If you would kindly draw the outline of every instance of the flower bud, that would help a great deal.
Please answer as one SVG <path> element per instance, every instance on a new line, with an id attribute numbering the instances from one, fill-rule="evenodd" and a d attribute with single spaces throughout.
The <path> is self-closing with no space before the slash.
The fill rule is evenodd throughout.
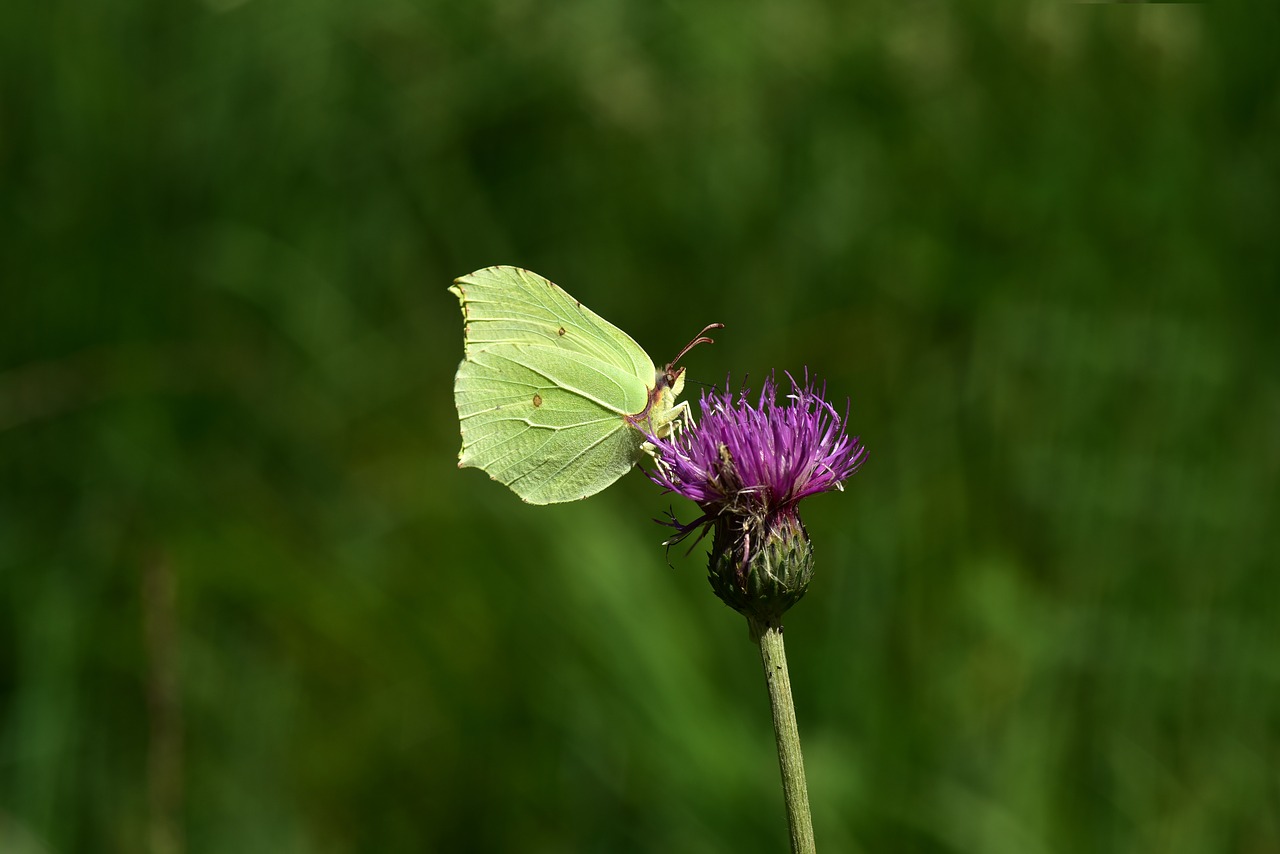
<path id="1" fill-rule="evenodd" d="M 804 596 L 813 575 L 813 553 L 811 541 L 798 515 L 784 512 L 770 519 L 726 514 L 716 520 L 708 568 L 710 585 L 723 602 L 749 618 L 767 623 L 778 621 L 784 612 Z"/>

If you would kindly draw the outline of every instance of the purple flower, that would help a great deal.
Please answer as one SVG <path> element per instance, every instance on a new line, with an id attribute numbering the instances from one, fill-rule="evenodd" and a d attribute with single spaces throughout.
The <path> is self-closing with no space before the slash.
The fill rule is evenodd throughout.
<path id="1" fill-rule="evenodd" d="M 689 530 L 724 513 L 770 516 L 794 513 L 799 501 L 811 495 L 843 488 L 841 483 L 858 469 L 866 455 L 857 438 L 848 438 L 842 418 L 812 385 L 801 386 L 788 374 L 793 389 L 782 406 L 777 403 L 774 377 L 766 379 L 757 403 L 753 405 L 745 388 L 736 395 L 727 390 L 705 393 L 699 402 L 703 417 L 695 426 L 665 438 L 647 437 L 656 450 L 657 467 L 646 472 L 654 483 L 699 503 L 705 517 L 685 528 Z"/>
<path id="2" fill-rule="evenodd" d="M 798 503 L 808 496 L 837 489 L 861 466 L 866 454 L 858 439 L 847 436 L 844 419 L 807 379 L 803 386 L 788 374 L 792 389 L 781 404 L 776 401 L 777 389 L 773 376 L 766 380 L 757 401 L 746 390 L 705 392 L 700 401 L 702 415 L 698 423 L 665 438 L 649 435 L 657 466 L 646 473 L 653 482 L 698 503 L 703 515 L 689 524 L 670 523 L 679 531 L 667 544 L 678 542 L 700 527 L 715 529 L 710 570 L 712 585 L 724 601 L 751 617 L 774 618 L 802 596 L 812 572 L 812 549 L 798 513 Z"/>

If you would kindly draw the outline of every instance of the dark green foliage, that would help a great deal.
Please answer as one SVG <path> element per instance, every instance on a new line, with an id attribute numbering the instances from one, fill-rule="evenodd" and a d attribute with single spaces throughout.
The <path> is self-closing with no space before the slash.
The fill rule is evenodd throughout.
<path id="1" fill-rule="evenodd" d="M 515 263 L 548 275 L 662 359 L 712 320 L 728 328 L 687 360 L 692 381 L 807 367 L 844 398 L 871 457 L 846 491 L 805 504 L 817 565 L 809 595 L 787 615 L 788 648 L 820 847 L 829 852 L 1268 852 L 1280 850 L 1280 637 L 1277 633 L 1280 481 L 1280 155 L 1275 14 L 1257 6 L 997 4 L 981 12 L 917 3 L 396 2 L 145 0 L 133 3 L 0 3 L 0 851 L 134 852 L 168 831 L 192 852 L 777 852 L 787 839 L 766 698 L 744 621 L 706 590 L 704 546 L 665 565 L 656 518 L 669 503 L 636 474 L 588 502 L 535 509 L 457 462 L 451 386 L 463 339 L 450 278 L 489 264 Z M 172 583 L 172 608 L 144 582 Z"/>

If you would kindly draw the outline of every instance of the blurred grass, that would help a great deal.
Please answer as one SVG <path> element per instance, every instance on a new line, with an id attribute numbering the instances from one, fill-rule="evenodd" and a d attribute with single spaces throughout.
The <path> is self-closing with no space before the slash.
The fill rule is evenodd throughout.
<path id="1" fill-rule="evenodd" d="M 1274 11 L 1223 6 L 993 5 L 972 11 L 915 3 L 368 2 L 9 3 L 0 10 L 0 274 L 7 295 L 0 352 L 0 851 L 174 851 L 158 829 L 168 818 L 187 851 L 778 851 L 786 840 L 763 688 L 742 621 L 708 595 L 698 552 L 665 565 L 655 518 L 669 505 L 638 474 L 580 505 L 529 508 L 475 471 L 458 472 L 451 384 L 462 343 L 450 278 L 495 262 L 535 268 L 631 333 L 659 360 L 713 319 L 729 327 L 688 363 L 695 380 L 807 367 L 845 397 L 872 457 L 845 494 L 814 499 L 805 516 L 819 549 L 819 579 L 787 625 L 819 841 L 827 851 L 1262 852 L 1280 850 L 1280 646 L 1275 629 L 1280 403 L 1277 342 L 1280 208 Z M 172 576 L 174 637 L 148 641 L 144 580 L 157 570 Z M 156 794 L 155 751 L 164 715 L 180 730 L 179 782 Z M 175 709 L 156 706 L 167 666 L 180 687 Z"/>

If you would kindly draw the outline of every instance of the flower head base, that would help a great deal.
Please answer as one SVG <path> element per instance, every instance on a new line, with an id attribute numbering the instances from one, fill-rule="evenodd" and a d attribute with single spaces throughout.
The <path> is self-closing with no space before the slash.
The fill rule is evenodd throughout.
<path id="1" fill-rule="evenodd" d="M 802 387 L 788 374 L 793 389 L 781 405 L 776 400 L 777 387 L 773 377 L 768 378 L 754 403 L 745 389 L 736 395 L 730 391 L 704 393 L 700 401 L 701 420 L 681 433 L 663 438 L 648 436 L 658 464 L 646 474 L 657 484 L 696 502 L 704 515 L 686 525 L 671 522 L 679 531 L 668 543 L 677 542 L 699 528 L 715 528 L 708 575 L 722 601 L 749 617 L 772 621 L 803 596 L 812 575 L 812 548 L 798 512 L 798 503 L 808 496 L 842 488 L 842 482 L 858 469 L 866 455 L 857 438 L 849 439 L 841 416 L 808 381 Z"/>

